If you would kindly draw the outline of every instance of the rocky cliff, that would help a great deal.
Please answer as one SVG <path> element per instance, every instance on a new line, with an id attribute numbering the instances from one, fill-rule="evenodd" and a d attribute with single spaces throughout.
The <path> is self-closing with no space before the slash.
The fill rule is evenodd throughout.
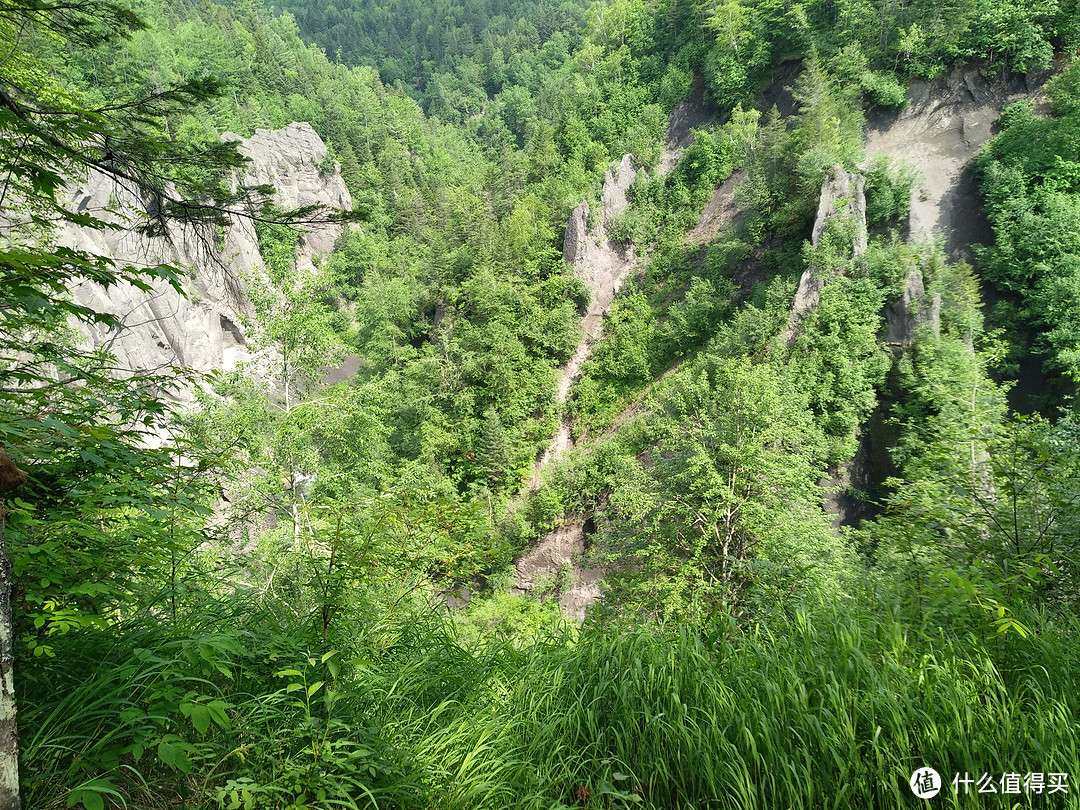
<path id="1" fill-rule="evenodd" d="M 972 259 L 971 244 L 990 239 L 971 169 L 972 157 L 991 134 L 992 126 L 1005 103 L 1037 97 L 1046 74 L 1005 78 L 989 76 L 984 65 L 955 68 L 936 81 L 911 83 L 908 105 L 902 111 L 874 109 L 868 117 L 866 155 L 887 155 L 907 161 L 918 173 L 919 181 L 912 194 L 907 237 L 912 243 L 940 236 L 950 260 Z M 565 232 L 564 257 L 592 290 L 592 302 L 584 322 L 586 335 L 570 362 L 564 367 L 556 397 L 563 403 L 595 341 L 600 337 L 603 317 L 623 280 L 639 261 L 628 248 L 606 238 L 611 218 L 626 205 L 626 191 L 635 176 L 628 156 L 606 176 L 601 211 L 591 219 L 588 204 L 582 203 L 572 213 Z M 605 570 L 582 565 L 589 538 L 585 521 L 571 520 L 545 536 L 515 562 L 515 587 L 522 593 L 556 583 L 554 590 L 566 614 L 581 617 L 598 594 Z M 839 260 L 858 259 L 868 248 L 865 176 L 835 165 L 824 180 L 810 239 L 816 249 L 835 220 L 845 244 L 834 244 Z M 884 432 L 881 414 L 874 414 L 861 437 L 856 458 L 836 468 L 820 483 L 827 489 L 826 508 L 837 516 L 836 524 L 857 523 L 867 511 L 867 504 L 844 494 L 849 489 L 871 491 L 887 465 L 888 438 L 870 434 Z M 898 354 L 910 346 L 920 329 L 936 335 L 940 329 L 941 297 L 927 292 L 922 269 L 915 259 L 907 269 L 901 296 L 886 305 L 882 343 Z M 719 185 L 687 237 L 692 244 L 707 245 L 739 219 L 736 189 L 746 178 L 740 170 Z M 791 347 L 804 321 L 820 303 L 822 290 L 842 268 L 810 265 L 802 275 L 781 340 Z M 682 150 L 692 142 L 694 128 L 715 123 L 699 105 L 684 101 L 671 113 L 664 155 L 655 172 L 661 176 L 673 169 Z M 763 105 L 766 110 L 775 103 L 785 118 L 798 109 L 790 88 L 802 67 L 794 62 L 780 72 Z M 540 471 L 574 443 L 566 420 L 535 466 L 529 489 L 540 487 Z M 763 275 L 740 265 L 734 281 L 746 292 Z M 759 256 L 743 263 L 757 263 L 765 272 Z M 740 284 L 739 274 L 752 278 Z M 636 403 L 626 413 L 636 414 Z"/>
<path id="2" fill-rule="evenodd" d="M 630 205 L 627 193 L 637 174 L 630 155 L 624 155 L 621 161 L 609 169 L 605 175 L 599 212 L 591 229 L 589 204 L 583 201 L 571 213 L 564 236 L 564 258 L 590 289 L 590 301 L 583 323 L 583 338 L 568 362 L 561 369 L 555 397 L 560 405 L 564 403 L 595 343 L 601 336 L 604 318 L 624 280 L 638 265 L 633 246 L 610 238 L 609 231 L 614 219 Z M 582 619 L 588 606 L 600 596 L 599 581 L 605 572 L 601 569 L 583 567 L 581 558 L 586 546 L 586 533 L 583 523 L 570 523 L 550 533 L 516 562 L 514 579 L 516 591 L 520 593 L 535 589 L 537 582 L 545 578 L 557 580 L 565 570 L 570 580 L 558 586 L 558 599 L 565 614 Z M 541 471 L 573 445 L 570 420 L 564 416 L 554 437 L 535 463 L 528 487 L 533 492 L 541 486 Z"/>
<path id="3" fill-rule="evenodd" d="M 570 215 L 564 237 L 563 255 L 566 262 L 574 267 L 575 272 L 590 289 L 590 302 L 583 321 L 584 335 L 573 355 L 561 368 L 555 399 L 561 405 L 566 401 L 571 387 L 580 375 L 582 366 L 602 332 L 603 320 L 624 280 L 638 266 L 633 245 L 620 242 L 609 237 L 609 229 L 614 219 L 629 206 L 628 191 L 636 176 L 630 155 L 624 155 L 621 161 L 606 172 L 601 198 L 601 209 L 593 228 L 589 227 L 590 211 L 587 201 L 580 203 Z M 572 445 L 570 424 L 564 419 L 548 447 L 536 461 L 529 486 L 532 491 L 540 487 L 540 472 Z"/>
<path id="4" fill-rule="evenodd" d="M 823 183 L 811 237 L 812 247 L 817 248 L 830 222 L 838 218 L 847 223 L 851 231 L 851 255 L 857 258 L 867 250 L 867 240 L 865 178 L 860 174 L 849 173 L 839 165 L 835 165 Z M 831 268 L 821 267 L 811 264 L 802 274 L 784 335 L 784 343 L 790 347 L 798 333 L 801 321 L 815 309 L 821 300 L 821 293 Z"/>
<path id="5" fill-rule="evenodd" d="M 69 185 L 68 194 L 73 206 L 118 227 L 114 230 L 67 226 L 58 235 L 58 244 L 105 256 L 120 265 L 153 266 L 167 264 L 185 271 L 183 296 L 162 281 L 148 293 L 123 284 L 107 290 L 87 282 L 72 291 L 77 302 L 120 317 L 124 325 L 119 331 L 88 326 L 87 337 L 97 345 L 108 345 L 123 369 L 143 373 L 169 368 L 191 368 L 199 371 L 230 370 L 247 355 L 248 327 L 253 310 L 243 281 L 263 266 L 253 221 L 238 217 L 222 232 L 192 227 L 177 229 L 169 238 L 144 236 L 133 229 L 145 212 L 144 203 L 103 175 L 97 174 Z M 327 167 L 328 149 L 308 123 L 294 123 L 278 131 L 258 130 L 247 140 L 229 132 L 222 139 L 234 140 L 250 162 L 237 182 L 274 185 L 274 202 L 283 209 L 315 205 L 344 210 L 351 209 L 351 200 L 337 166 Z M 296 264 L 298 273 L 310 268 L 317 255 L 329 253 L 340 233 L 340 225 L 325 225 L 309 229 L 301 239 Z M 191 396 L 188 390 L 175 394 L 181 401 Z"/>
<path id="6" fill-rule="evenodd" d="M 930 239 L 936 231 L 942 234 L 946 253 L 951 260 L 973 260 L 972 244 L 989 242 L 993 236 L 981 212 L 981 202 L 971 161 L 981 146 L 990 139 L 996 119 L 1006 104 L 1037 97 L 1050 72 L 1045 70 L 1027 75 L 1003 74 L 991 76 L 985 64 L 956 66 L 934 81 L 914 80 L 908 90 L 908 104 L 900 111 L 877 108 L 867 117 L 866 146 L 867 156 L 886 155 L 904 160 L 919 172 L 919 182 L 912 194 L 909 227 L 910 239 L 916 241 Z"/>

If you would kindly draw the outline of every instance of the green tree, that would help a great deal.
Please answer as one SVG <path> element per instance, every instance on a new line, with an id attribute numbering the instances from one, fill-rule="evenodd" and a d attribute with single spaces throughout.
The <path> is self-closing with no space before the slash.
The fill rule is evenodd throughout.
<path id="1" fill-rule="evenodd" d="M 507 475 L 510 461 L 510 447 L 503 424 L 495 407 L 489 407 L 484 411 L 479 442 L 479 461 L 489 484 L 492 490 L 497 490 Z"/>
<path id="2" fill-rule="evenodd" d="M 822 593 L 836 587 L 835 575 L 844 563 L 845 552 L 832 536 L 816 482 L 821 477 L 822 442 L 802 399 L 770 366 L 709 357 L 689 370 L 659 403 L 651 421 L 657 444 L 650 451 L 651 461 L 639 468 L 637 485 L 611 495 L 615 518 L 605 544 L 608 560 L 617 561 L 615 595 L 621 601 L 654 617 L 701 622 L 718 613 L 742 615 L 766 602 L 793 600 L 813 589 Z"/>

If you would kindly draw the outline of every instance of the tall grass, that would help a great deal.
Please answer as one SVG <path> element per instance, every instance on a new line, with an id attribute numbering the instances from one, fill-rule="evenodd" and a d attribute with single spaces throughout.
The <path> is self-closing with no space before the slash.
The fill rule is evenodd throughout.
<path id="1" fill-rule="evenodd" d="M 1074 647 L 1048 635 L 1030 641 L 1027 662 L 1003 673 L 973 639 L 910 642 L 902 626 L 837 612 L 831 616 L 801 617 L 782 630 L 708 640 L 692 629 L 594 628 L 573 645 L 539 650 L 525 662 L 503 699 L 492 701 L 483 717 L 472 716 L 421 742 L 421 749 L 455 779 L 437 802 L 443 807 L 501 806 L 545 807 L 634 805 L 661 808 L 827 808 L 912 806 L 908 778 L 917 767 L 930 764 L 951 781 L 953 773 L 1075 772 L 1080 761 L 1080 700 Z M 965 806 L 948 784 L 938 806 Z M 1060 794 L 1046 802 L 1047 806 L 1062 806 Z M 967 804 L 983 802 L 986 797 L 972 795 Z"/>
<path id="2" fill-rule="evenodd" d="M 900 808 L 917 804 L 906 783 L 917 766 L 934 766 L 947 783 L 935 806 L 986 806 L 985 795 L 953 796 L 953 773 L 1077 772 L 1080 761 L 1080 628 L 1033 619 L 1037 632 L 1028 640 L 918 635 L 889 615 L 839 607 L 756 631 L 598 625 L 537 641 L 521 650 L 502 642 L 466 649 L 456 642 L 447 622 L 418 617 L 356 638 L 349 650 L 317 650 L 296 630 L 291 648 L 278 637 L 270 661 L 259 637 L 234 632 L 231 642 L 178 641 L 143 629 L 108 650 L 79 641 L 81 671 L 27 661 L 23 712 L 24 773 L 31 807 L 65 806 L 91 780 L 106 779 L 116 792 L 99 794 L 106 805 L 196 807 L 563 808 Z M 190 769 L 172 768 L 147 751 L 137 760 L 130 747 L 139 734 L 151 741 L 170 733 L 189 747 Z M 198 731 L 177 711 L 180 702 L 213 698 L 228 706 L 229 722 Z M 1013 796 L 1011 806 L 1077 806 L 1075 787 L 1069 798 Z M 176 706 L 151 702 L 163 693 L 176 696 Z"/>

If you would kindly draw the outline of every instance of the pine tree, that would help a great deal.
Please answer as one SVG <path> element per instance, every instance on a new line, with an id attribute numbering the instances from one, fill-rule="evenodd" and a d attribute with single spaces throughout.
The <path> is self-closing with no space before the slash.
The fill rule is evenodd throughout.
<path id="1" fill-rule="evenodd" d="M 510 447 L 503 424 L 495 408 L 490 406 L 484 411 L 479 448 L 479 460 L 490 487 L 495 491 L 505 479 L 510 461 Z"/>

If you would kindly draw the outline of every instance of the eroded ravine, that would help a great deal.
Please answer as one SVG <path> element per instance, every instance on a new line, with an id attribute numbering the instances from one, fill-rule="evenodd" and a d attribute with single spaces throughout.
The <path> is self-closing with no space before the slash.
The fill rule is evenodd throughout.
<path id="1" fill-rule="evenodd" d="M 570 359 L 561 368 L 556 394 L 558 408 L 563 409 L 574 382 L 580 377 L 582 366 L 589 356 L 592 347 L 602 334 L 603 320 L 624 280 L 638 265 L 633 245 L 610 238 L 611 223 L 629 206 L 627 193 L 636 175 L 630 155 L 624 155 L 620 163 L 606 173 L 601 201 L 601 209 L 591 228 L 589 203 L 583 202 L 576 207 L 570 216 L 564 239 L 564 258 L 590 289 L 590 302 L 583 320 L 583 336 Z M 548 446 L 535 462 L 529 485 L 530 492 L 540 487 L 540 473 L 572 445 L 572 434 L 568 416 L 564 414 L 556 434 Z"/>
<path id="2" fill-rule="evenodd" d="M 629 205 L 628 191 L 638 174 L 628 153 L 605 174 L 599 212 L 590 227 L 590 209 L 587 202 L 580 203 L 570 215 L 564 238 L 564 260 L 571 265 L 590 290 L 590 302 L 583 320 L 583 337 L 570 358 L 561 368 L 556 391 L 556 404 L 563 411 L 573 384 L 579 379 L 583 365 L 590 355 L 593 346 L 602 336 L 604 318 L 624 281 L 639 266 L 633 245 L 610 238 L 611 228 L 616 219 Z M 677 104 L 669 117 L 664 148 L 655 172 L 660 176 L 668 174 L 676 165 L 684 149 L 692 143 L 694 129 L 715 123 L 715 119 L 699 97 Z M 564 413 L 557 430 L 548 446 L 536 459 L 528 484 L 528 491 L 539 489 L 542 471 L 574 444 L 569 416 Z"/>
<path id="3" fill-rule="evenodd" d="M 570 215 L 564 239 L 564 258 L 590 289 L 590 302 L 583 320 L 583 336 L 571 358 L 561 367 L 556 392 L 556 403 L 562 414 L 557 431 L 535 462 L 525 491 L 534 493 L 541 485 L 542 472 L 573 446 L 572 426 L 564 405 L 594 346 L 602 336 L 604 319 L 625 279 L 638 268 L 638 258 L 632 245 L 611 238 L 611 228 L 615 220 L 629 205 L 628 191 L 637 174 L 629 154 L 605 174 L 599 212 L 590 227 L 590 209 L 586 202 L 579 204 Z M 566 564 L 570 564 L 570 582 L 560 586 L 558 599 L 566 615 L 583 618 L 586 608 L 600 595 L 599 582 L 605 572 L 601 569 L 585 568 L 580 563 L 586 540 L 586 525 L 582 522 L 569 522 L 545 536 L 516 561 L 514 579 L 516 588 L 522 592 L 532 589 L 540 578 L 559 578 Z M 684 149 L 692 143 L 693 129 L 716 122 L 697 97 L 677 105 L 669 118 L 664 149 L 655 172 L 661 176 L 673 170 Z"/>
<path id="4" fill-rule="evenodd" d="M 909 105 L 902 111 L 873 110 L 867 117 L 866 156 L 886 155 L 903 160 L 918 172 L 919 180 L 912 194 L 908 239 L 921 242 L 940 234 L 950 260 L 973 260 L 972 244 L 987 243 L 993 238 L 982 213 L 972 166 L 976 152 L 992 136 L 994 123 L 1005 104 L 1036 97 L 1048 74 L 1004 79 L 988 77 L 984 67 L 958 67 L 933 82 L 913 82 L 909 92 Z M 567 230 L 563 253 L 592 291 L 592 299 L 584 320 L 584 337 L 571 358 L 561 370 L 556 399 L 561 410 L 595 343 L 601 337 L 604 317 L 625 278 L 637 268 L 637 258 L 630 248 L 609 238 L 609 224 L 627 205 L 626 191 L 636 176 L 628 155 L 606 176 L 601 213 L 590 229 L 588 207 L 584 203 L 573 212 Z M 559 600 L 566 614 L 582 617 L 588 605 L 599 596 L 602 571 L 580 567 L 580 557 L 586 543 L 586 526 L 580 521 L 570 521 L 547 535 L 516 562 L 515 585 L 528 591 L 541 577 L 555 578 L 571 562 L 571 583 L 559 589 Z M 743 177 L 739 173 L 718 188 L 688 237 L 696 244 L 708 244 L 731 225 L 738 213 L 734 190 Z M 922 305 L 922 275 L 914 268 L 905 287 L 905 297 L 890 314 L 887 340 L 906 345 L 918 324 L 936 314 L 932 306 Z M 669 120 L 667 145 L 657 171 L 669 172 L 691 140 L 690 128 L 709 123 L 688 102 L 675 110 Z M 551 442 L 535 463 L 528 487 L 533 492 L 540 486 L 542 471 L 573 445 L 571 425 L 565 416 Z"/>

